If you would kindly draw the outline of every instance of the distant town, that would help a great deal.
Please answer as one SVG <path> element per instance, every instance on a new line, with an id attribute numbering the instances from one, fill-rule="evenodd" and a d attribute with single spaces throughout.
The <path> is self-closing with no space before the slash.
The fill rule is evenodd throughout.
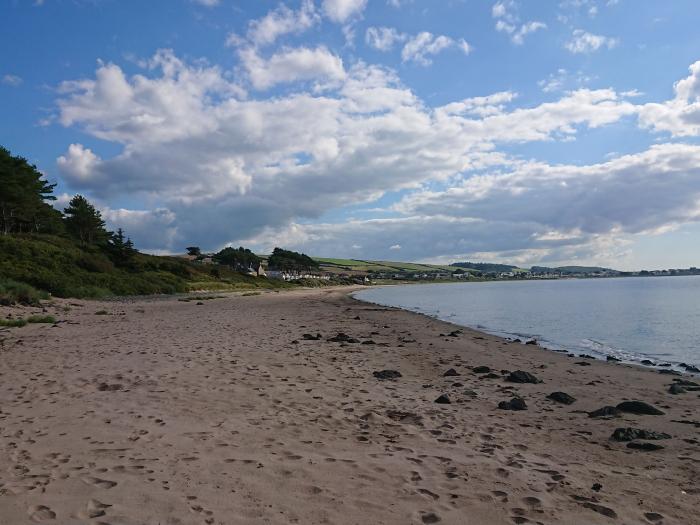
<path id="1" fill-rule="evenodd" d="M 621 271 L 603 267 L 571 266 L 554 267 L 534 266 L 528 269 L 512 265 L 480 262 L 457 262 L 446 265 L 389 261 L 381 261 L 311 257 L 293 252 L 286 252 L 287 256 L 306 258 L 305 264 L 290 264 L 280 265 L 278 256 L 257 255 L 251 260 L 254 264 L 238 269 L 253 276 L 290 281 L 311 279 L 329 281 L 349 281 L 368 284 L 390 281 L 472 281 L 495 280 L 526 280 L 592 278 L 700 275 L 699 268 L 628 271 Z M 181 257 L 203 264 L 223 264 L 222 253 L 203 253 L 196 249 Z"/>

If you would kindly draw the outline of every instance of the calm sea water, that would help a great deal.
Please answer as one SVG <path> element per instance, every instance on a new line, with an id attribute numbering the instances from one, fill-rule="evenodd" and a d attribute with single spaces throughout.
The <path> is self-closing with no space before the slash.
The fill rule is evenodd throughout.
<path id="1" fill-rule="evenodd" d="M 610 355 L 628 361 L 648 359 L 658 362 L 700 364 L 700 276 L 632 278 L 434 284 L 378 287 L 355 293 L 356 298 L 378 304 L 399 307 L 505 337 L 534 338 L 548 348 L 592 354 L 602 357 Z"/>

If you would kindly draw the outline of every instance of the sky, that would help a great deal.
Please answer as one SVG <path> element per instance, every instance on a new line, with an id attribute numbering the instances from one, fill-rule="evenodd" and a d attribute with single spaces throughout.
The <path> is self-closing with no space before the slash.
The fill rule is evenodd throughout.
<path id="1" fill-rule="evenodd" d="M 700 19 L 698 0 L 490 0 L 0 0 L 0 144 L 34 163 L 56 186 L 59 209 L 77 192 L 96 203 L 111 228 L 122 227 L 140 249 L 153 253 L 179 253 L 192 244 L 209 251 L 240 244 L 266 254 L 276 245 L 324 257 L 435 262 L 488 261 L 527 265 L 598 265 L 624 269 L 700 267 Z"/>

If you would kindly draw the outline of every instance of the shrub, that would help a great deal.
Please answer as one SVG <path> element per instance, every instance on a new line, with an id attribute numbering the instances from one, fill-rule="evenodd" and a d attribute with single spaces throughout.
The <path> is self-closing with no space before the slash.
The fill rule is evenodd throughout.
<path id="1" fill-rule="evenodd" d="M 22 327 L 26 325 L 27 321 L 23 319 L 19 318 L 17 319 L 0 319 L 0 327 Z"/>
<path id="2" fill-rule="evenodd" d="M 48 315 L 33 315 L 26 319 L 27 323 L 36 323 L 34 324 L 43 323 L 53 324 L 57 322 L 54 316 Z"/>
<path id="3" fill-rule="evenodd" d="M 8 279 L 0 279 L 0 305 L 8 306 L 14 304 L 32 305 L 35 306 L 39 304 L 40 300 L 48 298 L 48 294 L 39 291 L 33 287 L 27 284 Z"/>

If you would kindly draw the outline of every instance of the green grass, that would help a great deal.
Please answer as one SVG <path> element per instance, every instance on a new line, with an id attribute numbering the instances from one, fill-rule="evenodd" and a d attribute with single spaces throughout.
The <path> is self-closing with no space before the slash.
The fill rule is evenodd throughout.
<path id="1" fill-rule="evenodd" d="M 26 319 L 27 323 L 36 323 L 34 324 L 44 323 L 53 324 L 57 322 L 54 316 L 48 315 L 33 315 Z"/>
<path id="2" fill-rule="evenodd" d="M 243 297 L 256 296 L 261 295 L 261 292 L 247 292 L 242 294 Z"/>
<path id="3" fill-rule="evenodd" d="M 117 267 L 98 247 L 81 245 L 68 238 L 52 235 L 24 234 L 0 236 L 0 304 L 12 304 L 16 303 L 37 304 L 40 299 L 48 297 L 47 292 L 57 297 L 66 297 L 96 299 L 111 296 L 126 296 L 182 293 L 205 290 L 228 291 L 290 287 L 287 283 L 244 275 L 224 266 L 193 263 L 182 258 L 137 254 L 129 268 Z"/>
<path id="4" fill-rule="evenodd" d="M 32 315 L 26 319 L 20 318 L 0 319 L 0 327 L 23 327 L 31 323 L 33 324 L 44 323 L 52 324 L 56 322 L 55 316 L 47 315 Z"/>
<path id="5" fill-rule="evenodd" d="M 21 327 L 26 326 L 27 322 L 25 319 L 17 318 L 19 319 L 0 319 L 0 327 Z"/>
<path id="6" fill-rule="evenodd" d="M 314 259 L 320 263 L 323 270 L 336 271 L 340 270 L 364 272 L 374 271 L 383 272 L 418 272 L 425 273 L 446 272 L 453 272 L 455 268 L 445 265 L 437 265 L 418 263 L 413 263 L 386 261 L 377 261 L 348 259 L 326 258 L 315 257 Z"/>

